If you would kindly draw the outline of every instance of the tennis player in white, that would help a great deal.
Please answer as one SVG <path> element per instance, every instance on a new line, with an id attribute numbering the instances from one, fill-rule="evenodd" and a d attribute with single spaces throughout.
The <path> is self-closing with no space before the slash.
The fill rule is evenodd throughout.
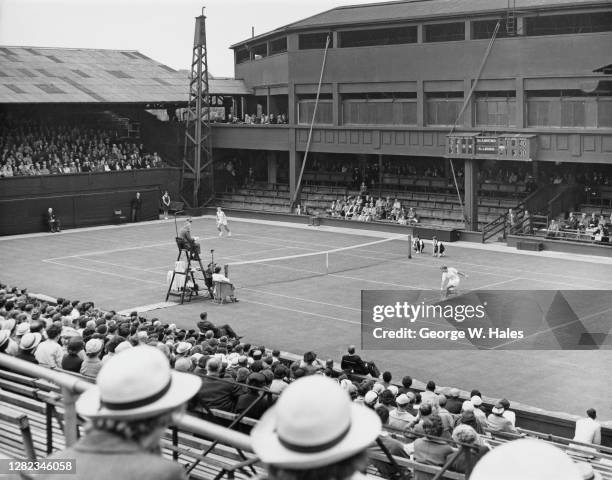
<path id="1" fill-rule="evenodd" d="M 231 238 L 231 232 L 228 226 L 228 221 L 226 216 L 221 207 L 217 207 L 216 218 L 216 225 L 219 232 L 219 237 L 223 237 L 223 230 L 227 231 L 227 236 Z"/>
<path id="2" fill-rule="evenodd" d="M 460 277 L 468 278 L 469 277 L 465 274 L 452 267 L 443 266 L 441 267 L 442 273 L 442 279 L 441 286 L 442 298 L 445 299 L 449 295 L 457 292 L 457 288 L 460 282 Z"/>

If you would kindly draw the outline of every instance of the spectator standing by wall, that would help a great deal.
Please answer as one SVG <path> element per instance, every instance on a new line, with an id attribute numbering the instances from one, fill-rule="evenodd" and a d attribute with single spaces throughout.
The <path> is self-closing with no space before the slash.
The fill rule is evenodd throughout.
<path id="1" fill-rule="evenodd" d="M 132 199 L 131 204 L 131 222 L 137 222 L 141 219 L 142 202 L 140 192 L 136 192 L 136 196 Z"/>
<path id="2" fill-rule="evenodd" d="M 168 219 L 168 213 L 171 202 L 171 199 L 169 195 L 167 190 L 166 190 L 163 195 L 161 201 L 162 199 L 162 206 L 164 214 L 164 219 Z"/>

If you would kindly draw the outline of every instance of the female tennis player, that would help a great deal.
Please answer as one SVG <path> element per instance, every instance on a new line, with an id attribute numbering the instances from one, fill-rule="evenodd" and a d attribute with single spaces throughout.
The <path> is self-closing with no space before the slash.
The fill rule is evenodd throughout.
<path id="1" fill-rule="evenodd" d="M 449 295 L 457 293 L 457 288 L 460 282 L 460 277 L 468 278 L 469 277 L 465 274 L 452 267 L 448 267 L 444 265 L 441 267 L 442 273 L 442 280 L 441 285 L 442 299 L 446 299 Z"/>
<path id="2" fill-rule="evenodd" d="M 227 236 L 231 238 L 231 232 L 228 226 L 227 218 L 221 207 L 217 207 L 216 218 L 216 225 L 219 232 L 219 237 L 223 237 L 223 230 L 227 231 Z"/>

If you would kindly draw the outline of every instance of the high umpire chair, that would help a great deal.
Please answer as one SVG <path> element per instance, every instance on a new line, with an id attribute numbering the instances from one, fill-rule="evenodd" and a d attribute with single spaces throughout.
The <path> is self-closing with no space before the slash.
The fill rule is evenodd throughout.
<path id="1" fill-rule="evenodd" d="M 166 302 L 170 296 L 176 296 L 180 297 L 180 303 L 183 304 L 186 296 L 190 302 L 193 295 L 199 295 L 199 288 L 196 279 L 196 271 L 202 275 L 201 282 L 205 286 L 204 270 L 199 253 L 186 241 L 183 238 L 177 237 L 175 239 L 178 250 L 178 254 L 172 274 L 166 297 Z M 176 276 L 183 276 L 182 283 L 178 290 L 174 290 Z M 184 253 L 185 259 L 184 263 L 181 260 Z M 183 263 L 184 269 L 182 267 Z"/>

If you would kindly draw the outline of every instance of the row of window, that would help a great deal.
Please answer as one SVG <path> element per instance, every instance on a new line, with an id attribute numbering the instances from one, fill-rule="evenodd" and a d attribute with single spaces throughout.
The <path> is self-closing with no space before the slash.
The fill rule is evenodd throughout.
<path id="1" fill-rule="evenodd" d="M 558 35 L 612 31 L 612 12 L 588 13 L 524 17 L 524 26 L 522 34 L 527 36 Z M 338 32 L 338 43 L 340 48 L 418 43 L 417 25 L 410 26 L 342 31 Z M 424 35 L 423 42 L 429 42 L 465 41 L 465 22 L 450 22 L 446 23 L 424 25 Z M 249 49 L 241 48 L 236 51 L 236 63 L 242 62 L 287 51 L 287 38 L 283 37 L 268 42 L 253 46 Z M 333 35 L 327 32 L 299 34 L 298 49 L 324 49 L 329 36 L 329 48 L 334 48 Z M 491 39 L 498 20 L 478 20 L 471 22 L 471 39 Z M 508 21 L 503 18 L 496 37 L 505 37 L 517 35 L 515 19 Z"/>
<path id="2" fill-rule="evenodd" d="M 527 127 L 570 127 L 612 128 L 612 98 L 606 97 L 597 99 L 577 98 L 540 98 L 528 99 L 526 103 Z M 343 99 L 341 107 L 342 123 L 348 125 L 417 125 L 417 101 L 410 99 L 353 99 Z M 516 127 L 516 99 L 512 97 L 501 98 L 483 97 L 474 99 L 474 126 L 501 127 Z M 426 125 L 437 126 L 449 126 L 454 125 L 463 105 L 463 98 L 434 98 L 426 99 L 425 114 Z M 333 124 L 333 103 L 331 99 L 324 98 L 319 100 L 315 122 L 321 124 Z M 307 125 L 311 122 L 316 101 L 310 98 L 298 100 L 298 123 Z M 462 118 L 456 123 L 463 124 Z"/>

